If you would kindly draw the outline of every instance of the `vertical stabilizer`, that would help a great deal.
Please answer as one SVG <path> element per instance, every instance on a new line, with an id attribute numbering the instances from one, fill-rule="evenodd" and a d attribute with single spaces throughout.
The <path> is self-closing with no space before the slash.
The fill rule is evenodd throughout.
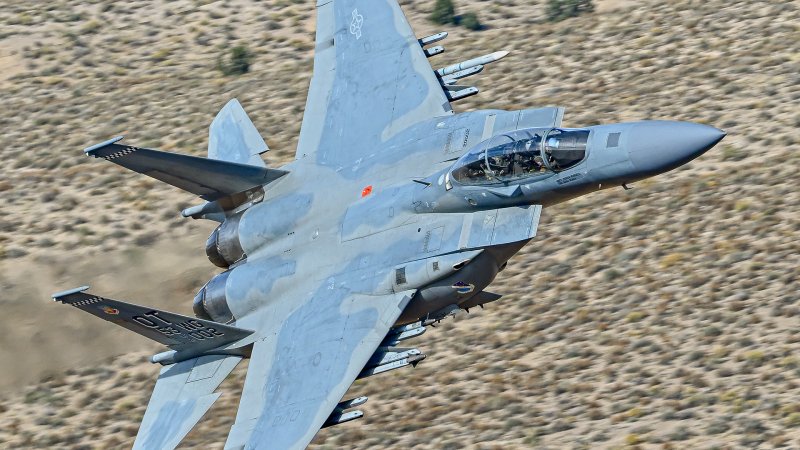
<path id="1" fill-rule="evenodd" d="M 232 99 L 221 110 L 210 125 L 208 151 L 208 158 L 262 167 L 267 167 L 259 155 L 269 150 L 267 145 L 240 104 L 237 99 Z"/>

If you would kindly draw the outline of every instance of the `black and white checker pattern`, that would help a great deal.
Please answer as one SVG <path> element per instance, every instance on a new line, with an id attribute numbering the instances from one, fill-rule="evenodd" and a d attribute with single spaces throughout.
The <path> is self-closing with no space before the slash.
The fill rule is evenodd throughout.
<path id="1" fill-rule="evenodd" d="M 102 298 L 98 297 L 90 297 L 92 298 L 77 301 L 75 302 L 70 302 L 71 306 L 79 307 L 93 304 L 98 303 L 102 301 Z"/>
<path id="2" fill-rule="evenodd" d="M 122 150 L 112 153 L 103 157 L 105 160 L 109 161 L 135 152 L 139 149 L 135 147 L 127 146 L 129 147 L 126 147 Z"/>

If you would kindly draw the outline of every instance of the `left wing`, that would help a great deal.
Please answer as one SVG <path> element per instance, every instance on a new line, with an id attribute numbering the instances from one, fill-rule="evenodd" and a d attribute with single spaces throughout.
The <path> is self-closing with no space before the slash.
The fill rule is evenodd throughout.
<path id="1" fill-rule="evenodd" d="M 354 294 L 343 288 L 325 288 L 301 303 L 299 307 L 284 314 L 270 311 L 262 317 L 261 329 L 275 330 L 255 343 L 237 417 L 226 442 L 226 449 L 304 449 L 328 419 L 352 383 L 361 373 L 413 295 L 414 291 L 378 296 Z"/>
<path id="2" fill-rule="evenodd" d="M 450 103 L 421 46 L 396 0 L 317 0 L 317 25 L 314 70 L 310 86 L 297 152 L 297 159 L 310 158 L 318 164 L 341 165 L 352 163 L 372 153 L 399 132 L 419 122 L 452 114 Z"/>

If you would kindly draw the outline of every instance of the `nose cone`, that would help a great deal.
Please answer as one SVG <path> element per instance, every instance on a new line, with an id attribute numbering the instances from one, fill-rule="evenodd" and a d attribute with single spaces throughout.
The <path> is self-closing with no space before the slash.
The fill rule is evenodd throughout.
<path id="1" fill-rule="evenodd" d="M 627 146 L 630 159 L 637 171 L 643 176 L 649 176 L 665 172 L 680 166 L 703 154 L 725 137 L 726 133 L 714 127 L 687 122 L 676 122 L 654 121 L 637 123 L 631 131 Z"/>

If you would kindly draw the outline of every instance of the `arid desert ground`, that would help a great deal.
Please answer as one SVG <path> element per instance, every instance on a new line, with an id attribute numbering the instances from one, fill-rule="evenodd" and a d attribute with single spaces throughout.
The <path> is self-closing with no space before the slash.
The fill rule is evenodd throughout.
<path id="1" fill-rule="evenodd" d="M 482 94 L 455 104 L 458 111 L 485 108 L 518 109 L 549 105 L 566 106 L 565 127 L 645 119 L 690 120 L 724 128 L 729 134 L 714 150 L 683 168 L 633 186 L 600 192 L 545 210 L 538 237 L 514 258 L 489 289 L 505 296 L 500 301 L 445 322 L 410 343 L 429 355 L 419 366 L 356 382 L 351 393 L 370 396 L 363 419 L 319 432 L 312 449 L 710 448 L 800 448 L 800 188 L 800 4 L 795 1 L 599 0 L 595 12 L 554 24 L 545 21 L 545 0 L 456 0 L 459 13 L 476 12 L 486 28 L 478 32 L 428 21 L 434 1 L 401 1 L 419 37 L 447 28 L 446 54 L 432 58 L 434 68 L 498 50 L 510 50 L 510 57 L 487 68 L 475 81 Z M 314 8 L 311 0 L 144 0 L 126 3 L 94 0 L 0 1 L 0 289 L 0 448 L 129 449 L 159 368 L 145 361 L 158 347 L 117 327 L 50 300 L 51 292 L 90 283 L 96 293 L 190 314 L 192 296 L 215 271 L 201 248 L 214 223 L 181 218 L 178 211 L 199 201 L 173 188 L 83 155 L 82 148 L 120 134 L 137 145 L 204 156 L 209 122 L 229 98 L 238 97 L 273 150 L 265 158 L 275 167 L 292 159 L 313 61 Z M 221 448 L 234 416 L 244 371 L 240 369 L 221 389 L 226 393 L 184 443 L 183 448 Z M 218 57 L 235 45 L 246 45 L 254 56 L 250 74 L 224 77 L 216 67 Z"/>

